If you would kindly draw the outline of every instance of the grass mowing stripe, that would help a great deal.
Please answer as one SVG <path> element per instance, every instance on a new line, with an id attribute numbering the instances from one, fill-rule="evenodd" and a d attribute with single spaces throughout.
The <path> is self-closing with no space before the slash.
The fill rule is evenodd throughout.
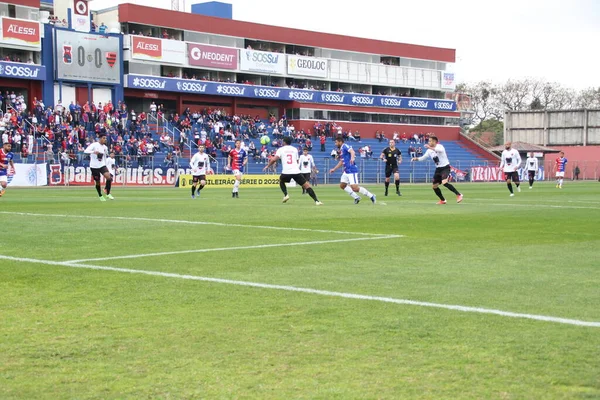
<path id="1" fill-rule="evenodd" d="M 135 217 L 105 216 L 92 216 L 78 215 L 56 214 L 27 213 L 21 212 L 0 211 L 0 214 L 17 215 L 22 216 L 45 217 L 69 218 L 113 220 L 136 221 L 140 221 L 164 223 L 189 224 L 194 225 L 209 225 L 227 227 L 235 227 L 257 229 L 264 229 L 279 230 L 296 231 L 322 233 L 328 233 L 350 235 L 375 236 L 387 236 L 384 234 L 380 234 L 359 232 L 355 232 L 328 230 L 304 228 L 269 226 L 256 225 L 234 224 L 214 222 L 166 219 L 159 219 Z"/>
<path id="2" fill-rule="evenodd" d="M 384 297 L 338 292 L 282 285 L 278 285 L 204 277 L 161 272 L 102 266 L 90 265 L 15 257 L 0 255 L 0 259 L 4 259 L 12 261 L 33 263 L 58 266 L 109 271 L 156 276 L 179 279 L 191 280 L 267 289 L 288 291 L 359 300 L 375 301 L 405 305 L 446 309 L 455 311 L 488 314 L 512 318 L 519 318 L 578 326 L 600 328 L 600 322 L 588 321 L 531 314 L 517 313 L 493 309 L 434 303 Z"/>
<path id="3" fill-rule="evenodd" d="M 98 258 L 71 260 L 64 262 L 67 263 L 79 263 L 95 261 L 99 261 L 119 259 L 130 259 L 146 257 L 161 256 L 194 253 L 200 253 L 218 251 L 243 250 L 246 249 L 260 249 L 276 247 L 281 247 L 303 245 L 325 244 L 334 243 L 344 243 L 354 241 L 392 239 L 404 237 L 403 235 L 384 235 L 377 237 L 353 238 L 303 242 L 281 243 L 259 245 L 230 247 L 225 247 L 205 249 L 198 249 L 175 251 L 128 255 Z"/>

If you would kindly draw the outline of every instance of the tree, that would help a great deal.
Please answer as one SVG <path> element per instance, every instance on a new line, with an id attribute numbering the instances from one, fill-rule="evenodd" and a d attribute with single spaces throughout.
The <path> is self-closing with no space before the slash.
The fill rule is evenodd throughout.
<path id="1" fill-rule="evenodd" d="M 481 135 L 481 133 L 488 132 L 493 132 L 494 134 L 493 141 L 492 145 L 495 146 L 501 144 L 503 140 L 504 132 L 504 124 L 501 120 L 495 119 L 489 119 L 479 123 L 479 124 L 470 130 L 470 132 L 473 136 L 477 137 Z"/>
<path id="2" fill-rule="evenodd" d="M 476 125 L 490 118 L 502 119 L 502 112 L 496 101 L 496 88 L 489 82 L 482 81 L 474 85 L 461 84 L 457 85 L 456 92 L 462 94 L 462 93 L 470 95 L 473 112 L 471 119 L 470 125 Z"/>
<path id="3" fill-rule="evenodd" d="M 577 97 L 575 101 L 577 108 L 600 108 L 600 87 L 598 88 L 589 88 L 581 91 Z"/>

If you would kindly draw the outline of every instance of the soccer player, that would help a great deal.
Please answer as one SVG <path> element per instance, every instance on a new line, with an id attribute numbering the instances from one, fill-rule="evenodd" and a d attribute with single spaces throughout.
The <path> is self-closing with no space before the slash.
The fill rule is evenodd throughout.
<path id="1" fill-rule="evenodd" d="M 398 166 L 402 161 L 402 154 L 400 150 L 395 147 L 395 141 L 390 139 L 389 143 L 389 147 L 386 147 L 382 152 L 380 158 L 386 161 L 385 172 L 385 196 L 388 196 L 388 190 L 391 176 L 393 173 L 395 182 L 396 190 L 396 195 L 401 196 L 399 188 L 400 182 L 399 177 Z"/>
<path id="2" fill-rule="evenodd" d="M 564 176 L 566 169 L 566 165 L 568 161 L 564 156 L 564 152 L 562 151 L 561 151 L 558 158 L 556 159 L 554 168 L 556 175 L 556 180 L 557 182 L 556 187 L 560 189 L 562 189 L 563 182 Z"/>
<path id="3" fill-rule="evenodd" d="M 355 164 L 355 159 L 356 155 L 352 147 L 344 143 L 344 139 L 341 135 L 337 136 L 335 141 L 336 145 L 340 150 L 340 160 L 336 166 L 330 170 L 330 175 L 343 165 L 343 172 L 340 181 L 340 188 L 348 193 L 354 199 L 354 203 L 358 204 L 362 198 L 356 193 L 358 192 L 370 198 L 374 205 L 376 202 L 376 196 L 364 188 L 359 186 L 358 177 L 358 168 Z"/>
<path id="4" fill-rule="evenodd" d="M 263 168 L 263 172 L 267 170 L 279 160 L 282 160 L 282 172 L 279 178 L 280 189 L 281 189 L 284 195 L 282 202 L 285 203 L 290 199 L 287 191 L 286 183 L 289 183 L 292 179 L 305 190 L 314 201 L 317 206 L 322 205 L 304 174 L 300 170 L 298 163 L 298 150 L 292 146 L 292 139 L 289 135 L 283 138 L 284 145 L 277 150 L 275 155 L 270 160 L 267 165 Z"/>
<path id="5" fill-rule="evenodd" d="M 108 170 L 111 175 L 111 177 L 113 180 L 116 175 L 116 163 L 115 156 L 114 152 L 111 152 L 109 156 L 106 160 L 106 165 Z"/>
<path id="6" fill-rule="evenodd" d="M 208 156 L 205 152 L 205 145 L 199 145 L 197 153 L 193 156 L 190 162 L 190 166 L 192 169 L 192 189 L 191 196 L 193 200 L 196 195 L 200 197 L 200 191 L 205 187 L 206 183 L 206 178 L 207 170 L 210 170 L 210 160 Z M 200 185 L 198 189 L 196 194 L 196 188 L 199 182 Z"/>
<path id="7" fill-rule="evenodd" d="M 8 182 L 8 170 L 10 166 L 14 171 L 14 164 L 13 160 L 14 156 L 12 152 L 11 153 L 12 144 L 6 141 L 0 151 L 0 197 L 4 195 Z"/>
<path id="8" fill-rule="evenodd" d="M 526 161 L 527 170 L 528 170 L 529 189 L 533 189 L 532 188 L 535 178 L 535 176 L 538 170 L 538 161 L 537 157 L 534 157 L 534 153 L 530 153 L 530 154 Z"/>
<path id="9" fill-rule="evenodd" d="M 514 195 L 512 184 L 514 181 L 518 192 L 522 191 L 520 190 L 520 182 L 518 173 L 518 169 L 521 163 L 521 158 L 519 152 L 515 149 L 512 148 L 512 143 L 509 141 L 505 143 L 505 149 L 502 153 L 502 158 L 500 168 L 503 168 L 505 180 L 511 197 L 515 196 Z"/>
<path id="10" fill-rule="evenodd" d="M 230 151 L 228 158 L 228 167 L 231 169 L 236 181 L 235 181 L 232 192 L 232 198 L 239 198 L 239 188 L 243 175 L 242 171 L 248 160 L 247 156 L 247 152 L 241 147 L 241 142 L 239 139 L 235 141 L 235 148 Z"/>
<path id="11" fill-rule="evenodd" d="M 440 183 L 457 196 L 457 204 L 463 201 L 463 195 L 452 185 L 447 181 L 451 171 L 450 164 L 444 146 L 439 143 L 439 139 L 435 136 L 430 136 L 428 144 L 425 145 L 426 151 L 421 157 L 413 157 L 411 161 L 423 161 L 430 156 L 436 167 L 432 181 L 432 188 L 433 190 L 440 200 L 437 204 L 443 205 L 447 203 L 439 187 Z"/>
<path id="12" fill-rule="evenodd" d="M 316 166 L 314 160 L 307 147 L 303 147 L 303 154 L 299 158 L 299 163 L 300 171 L 304 176 L 307 182 L 310 182 L 311 178 L 311 171 L 316 170 Z M 303 190 L 302 194 L 306 194 L 306 191 L 303 186 Z"/>
<path id="13" fill-rule="evenodd" d="M 111 190 L 112 179 L 111 174 L 106 165 L 106 156 L 108 152 L 106 144 L 107 139 L 105 134 L 101 133 L 99 136 L 98 141 L 90 144 L 83 152 L 90 155 L 90 166 L 95 185 L 100 201 L 106 201 L 106 199 L 103 195 L 101 190 L 100 181 L 101 175 L 103 175 L 106 181 L 104 191 L 107 198 L 114 200 L 114 198 L 110 192 Z"/>

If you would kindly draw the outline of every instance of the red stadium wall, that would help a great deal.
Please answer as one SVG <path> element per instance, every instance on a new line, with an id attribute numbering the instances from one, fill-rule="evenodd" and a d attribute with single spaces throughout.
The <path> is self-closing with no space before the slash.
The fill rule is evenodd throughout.
<path id="1" fill-rule="evenodd" d="M 419 125 L 411 125 L 367 123 L 339 121 L 339 123 L 345 131 L 349 129 L 353 132 L 359 131 L 362 138 L 368 138 L 375 139 L 375 131 L 383 131 L 388 139 L 390 140 L 395 130 L 401 135 L 404 131 L 408 134 L 421 133 L 433 133 L 442 141 L 455 141 L 459 140 L 460 129 L 459 127 Z M 293 124 L 296 130 L 301 129 L 312 134 L 314 125 L 318 120 L 290 120 L 289 123 Z M 320 122 L 325 123 L 328 121 L 321 121 Z"/>
<path id="2" fill-rule="evenodd" d="M 600 161 L 600 146 L 549 146 L 550 148 L 561 150 L 565 152 L 565 157 L 570 161 Z M 558 153 L 552 153 L 545 156 L 545 161 L 554 161 L 558 157 Z"/>
<path id="3" fill-rule="evenodd" d="M 2 2 L 10 4 L 24 6 L 31 7 L 39 9 L 40 7 L 40 0 L 3 0 Z"/>
<path id="4" fill-rule="evenodd" d="M 10 79 L 0 78 L 0 87 L 10 90 L 14 90 L 17 95 L 19 91 L 27 93 L 27 101 L 29 102 L 28 107 L 32 107 L 31 102 L 35 96 L 36 97 L 41 100 L 42 96 L 42 85 L 40 81 L 17 79 Z"/>
<path id="5" fill-rule="evenodd" d="M 279 27 L 242 21 L 238 21 L 172 11 L 131 4 L 120 4 L 118 10 L 120 23 L 128 22 L 154 26 L 193 31 L 199 31 L 230 36 L 282 43 L 295 44 L 316 47 L 412 58 L 448 62 L 455 62 L 455 49 L 449 49 L 368 39 Z"/>

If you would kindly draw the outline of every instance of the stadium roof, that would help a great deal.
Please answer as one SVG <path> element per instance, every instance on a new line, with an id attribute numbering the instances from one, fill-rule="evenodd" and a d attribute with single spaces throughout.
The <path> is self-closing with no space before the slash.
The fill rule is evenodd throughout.
<path id="1" fill-rule="evenodd" d="M 455 49 L 451 49 L 385 41 L 303 30 L 206 16 L 197 14 L 186 13 L 126 3 L 119 5 L 119 23 L 135 23 L 160 27 L 230 36 L 270 42 L 291 44 L 338 50 L 342 50 L 397 57 L 403 57 L 453 63 L 455 62 Z"/>

